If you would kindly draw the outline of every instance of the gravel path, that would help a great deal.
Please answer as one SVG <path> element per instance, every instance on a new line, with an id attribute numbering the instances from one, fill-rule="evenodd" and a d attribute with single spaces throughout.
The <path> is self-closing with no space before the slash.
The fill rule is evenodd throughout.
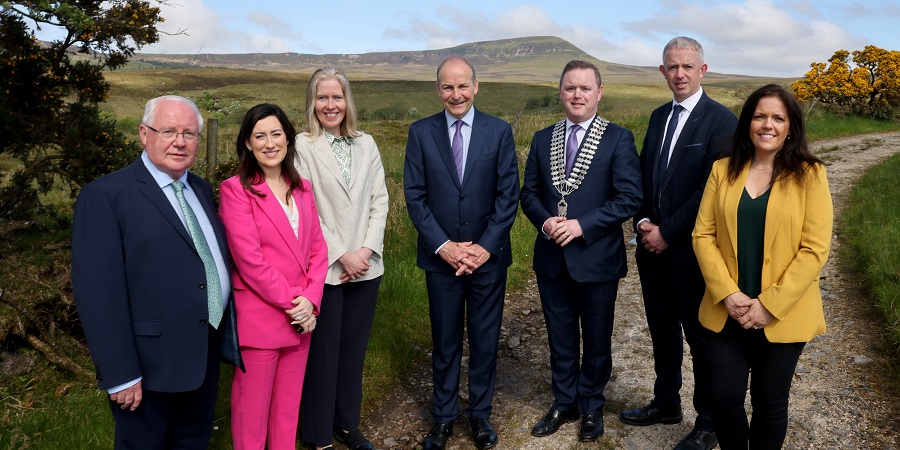
<path id="1" fill-rule="evenodd" d="M 522 290 L 508 294 L 505 306 L 497 384 L 492 421 L 501 436 L 497 449 L 670 449 L 692 428 L 695 415 L 689 400 L 693 383 L 689 358 L 685 358 L 683 400 L 685 421 L 678 425 L 626 426 L 616 419 L 620 410 L 648 403 L 652 396 L 652 352 L 632 249 L 629 253 L 629 275 L 620 283 L 613 339 L 613 376 L 605 392 L 609 402 L 604 412 L 606 433 L 598 442 L 585 444 L 577 441 L 577 422 L 565 425 L 553 437 L 533 438 L 529 431 L 552 401 L 546 332 L 535 282 Z M 900 449 L 900 409 L 896 395 L 886 383 L 887 369 L 884 360 L 882 323 L 860 287 L 860 280 L 841 271 L 841 238 L 836 232 L 830 258 L 824 270 L 823 292 L 828 331 L 806 346 L 797 368 L 792 391 L 789 428 L 785 449 Z M 431 379 L 428 349 L 422 349 L 422 357 L 411 370 L 408 379 L 386 393 L 379 406 L 365 408 L 362 430 L 378 449 L 417 449 L 431 425 L 430 408 Z M 840 215 L 853 182 L 868 168 L 900 150 L 900 132 L 815 142 L 812 147 L 826 160 L 835 207 L 835 221 L 840 224 Z M 465 418 L 461 416 L 448 443 L 449 450 L 474 448 Z M 464 411 L 467 400 L 464 371 L 459 410 Z"/>

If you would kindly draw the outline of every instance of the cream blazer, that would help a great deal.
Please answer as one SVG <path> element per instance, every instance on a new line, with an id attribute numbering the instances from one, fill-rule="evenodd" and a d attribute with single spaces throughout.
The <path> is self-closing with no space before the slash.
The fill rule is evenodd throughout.
<path id="1" fill-rule="evenodd" d="M 297 156 L 296 165 L 301 177 L 311 180 L 322 231 L 328 246 L 328 271 L 325 284 L 338 285 L 343 269 L 338 260 L 346 251 L 355 251 L 363 247 L 373 250 L 372 264 L 365 276 L 355 281 L 374 279 L 384 273 L 383 252 L 383 241 L 388 209 L 388 196 L 381 156 L 373 138 L 368 133 L 353 139 L 351 147 L 351 182 L 348 188 L 345 183 L 333 151 L 323 133 L 315 137 L 305 132 L 296 137 Z"/>
<path id="2" fill-rule="evenodd" d="M 828 257 L 831 241 L 833 221 L 832 201 L 824 166 L 816 165 L 803 187 L 792 178 L 777 182 L 772 186 L 765 217 L 764 254 L 760 302 L 776 318 L 763 329 L 769 342 L 807 342 L 817 335 L 825 332 L 825 321 L 819 283 L 820 273 Z M 737 243 L 737 207 L 748 177 L 749 165 L 745 166 L 737 180 L 732 185 L 727 178 L 727 158 L 715 162 L 705 188 L 693 234 L 693 247 L 706 283 L 706 291 L 700 307 L 699 319 L 703 326 L 715 332 L 722 331 L 728 317 L 723 299 L 738 290 Z"/>

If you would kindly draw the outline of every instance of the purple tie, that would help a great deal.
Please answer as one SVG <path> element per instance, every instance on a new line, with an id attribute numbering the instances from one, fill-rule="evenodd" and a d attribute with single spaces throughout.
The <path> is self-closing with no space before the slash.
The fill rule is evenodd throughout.
<path id="1" fill-rule="evenodd" d="M 463 139 L 461 131 L 462 125 L 465 123 L 461 120 L 455 121 L 456 131 L 453 138 L 451 147 L 457 173 L 459 181 L 462 182 L 463 164 Z"/>
<path id="2" fill-rule="evenodd" d="M 565 174 L 568 178 L 574 164 L 578 150 L 579 144 L 576 132 L 582 128 L 577 124 L 572 126 L 569 137 L 566 144 L 566 157 Z"/>

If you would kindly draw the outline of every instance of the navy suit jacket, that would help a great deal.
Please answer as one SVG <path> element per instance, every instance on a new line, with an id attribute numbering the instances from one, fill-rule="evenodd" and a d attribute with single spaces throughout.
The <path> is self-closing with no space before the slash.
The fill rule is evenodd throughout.
<path id="1" fill-rule="evenodd" d="M 609 123 L 599 143 L 586 177 L 578 189 L 566 197 L 568 219 L 577 219 L 583 231 L 583 236 L 562 247 L 546 237 L 541 229 L 546 219 L 557 215 L 557 204 L 561 196 L 553 185 L 550 170 L 550 148 L 553 126 L 537 131 L 532 140 L 525 170 L 521 201 L 523 211 L 538 230 L 535 246 L 533 268 L 539 274 L 555 277 L 559 275 L 565 261 L 571 278 L 579 282 L 608 282 L 626 276 L 627 268 L 622 224 L 636 213 L 641 203 L 641 182 L 640 165 L 632 132 L 613 123 Z"/>
<path id="2" fill-rule="evenodd" d="M 76 203 L 72 239 L 72 274 L 74 294 L 89 349 L 96 368 L 99 388 L 107 389 L 141 377 L 144 389 L 161 392 L 184 392 L 200 388 L 207 370 L 209 338 L 206 281 L 204 266 L 189 234 L 170 203 L 139 158 L 127 167 L 98 179 L 83 188 Z M 212 191 L 209 183 L 190 173 L 188 179 L 214 229 L 221 252 L 230 268 L 230 258 L 222 224 L 216 213 Z M 231 296 L 218 330 L 221 345 L 219 352 L 224 361 L 243 368 L 238 346 L 233 300 Z"/>
<path id="3" fill-rule="evenodd" d="M 472 242 L 480 245 L 491 253 L 491 258 L 477 270 L 483 272 L 505 269 L 511 264 L 510 230 L 516 216 L 519 190 L 517 157 L 511 127 L 507 122 L 475 110 L 463 183 L 459 182 L 452 154 L 447 122 L 443 111 L 427 118 L 414 122 L 409 129 L 404 168 L 404 187 L 407 207 L 411 220 L 418 232 L 417 265 L 427 271 L 454 272 L 453 268 L 434 252 L 449 239 L 455 242 Z"/>
<path id="4" fill-rule="evenodd" d="M 640 211 L 634 217 L 635 226 L 643 217 L 660 226 L 660 233 L 670 247 L 669 256 L 677 254 L 692 259 L 691 235 L 698 212 L 701 199 L 713 162 L 721 157 L 732 137 L 737 124 L 737 118 L 729 109 L 708 97 L 705 92 L 688 118 L 674 146 L 664 179 L 658 180 L 657 166 L 660 162 L 662 142 L 672 103 L 668 102 L 652 112 L 640 157 L 644 196 Z M 659 182 L 663 186 L 658 189 Z"/>

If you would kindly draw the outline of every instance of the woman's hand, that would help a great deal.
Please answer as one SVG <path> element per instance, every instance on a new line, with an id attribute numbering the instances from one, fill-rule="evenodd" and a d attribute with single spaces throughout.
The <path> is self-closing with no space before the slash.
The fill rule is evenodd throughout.
<path id="1" fill-rule="evenodd" d="M 740 322 L 742 317 L 748 312 L 752 303 L 752 299 L 742 292 L 738 291 L 727 296 L 724 300 L 727 312 L 731 317 Z"/>
<path id="2" fill-rule="evenodd" d="M 302 296 L 297 296 L 291 303 L 295 305 L 293 308 L 285 310 L 286 314 L 291 318 L 291 325 L 300 325 L 304 333 L 310 332 L 315 328 L 316 318 L 313 313 L 314 309 L 314 305 L 306 298 Z"/>
<path id="3" fill-rule="evenodd" d="M 744 329 L 758 329 L 763 328 L 771 322 L 775 318 L 765 307 L 758 298 L 753 298 L 748 311 L 738 320 Z"/>
<path id="4" fill-rule="evenodd" d="M 339 278 L 342 284 L 365 276 L 372 263 L 368 261 L 374 252 L 367 247 L 363 247 L 354 252 L 345 252 L 338 260 L 344 271 Z"/>

